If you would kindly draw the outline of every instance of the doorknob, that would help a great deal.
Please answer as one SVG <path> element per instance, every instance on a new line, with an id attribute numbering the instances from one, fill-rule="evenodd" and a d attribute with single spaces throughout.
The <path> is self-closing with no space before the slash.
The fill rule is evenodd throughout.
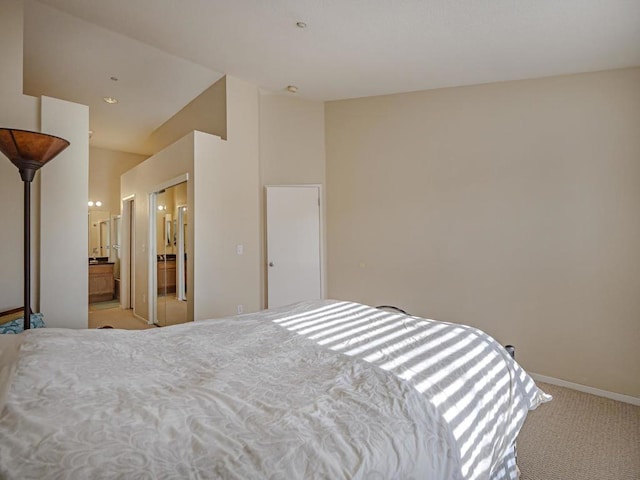
<path id="1" fill-rule="evenodd" d="M 270 267 L 274 267 L 274 263 L 273 262 L 269 262 L 268 266 Z"/>

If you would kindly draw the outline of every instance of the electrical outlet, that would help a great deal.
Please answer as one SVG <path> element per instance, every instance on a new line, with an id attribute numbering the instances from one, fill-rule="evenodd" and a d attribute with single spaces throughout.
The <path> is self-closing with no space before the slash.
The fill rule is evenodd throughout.
<path id="1" fill-rule="evenodd" d="M 237 312 L 238 314 L 242 314 L 243 312 L 243 305 L 239 304 L 237 306 Z"/>

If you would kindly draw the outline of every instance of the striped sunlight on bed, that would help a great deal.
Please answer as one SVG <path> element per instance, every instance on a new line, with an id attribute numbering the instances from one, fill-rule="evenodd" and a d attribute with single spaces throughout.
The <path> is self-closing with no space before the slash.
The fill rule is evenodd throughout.
<path id="1" fill-rule="evenodd" d="M 533 402 L 526 398 L 536 387 L 531 379 L 499 344 L 485 333 L 475 328 L 414 317 L 347 302 L 337 302 L 311 310 L 275 319 L 275 323 L 330 349 L 365 361 L 391 373 L 417 390 L 446 421 L 457 445 L 463 478 L 485 478 L 488 472 L 494 472 L 491 480 L 517 479 L 515 460 L 503 461 L 524 421 L 527 410 L 536 407 L 538 403 L 549 399 L 542 395 Z M 497 443 L 489 444 L 487 438 L 497 439 Z M 487 448 L 494 450 L 487 455 Z"/>

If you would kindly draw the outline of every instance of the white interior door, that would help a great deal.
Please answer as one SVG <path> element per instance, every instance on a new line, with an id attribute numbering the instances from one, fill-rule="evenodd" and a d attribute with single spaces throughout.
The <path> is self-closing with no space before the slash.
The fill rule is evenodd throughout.
<path id="1" fill-rule="evenodd" d="M 267 224 L 267 240 L 268 304 L 269 308 L 285 305 L 299 301 L 322 298 L 320 187 L 316 185 L 308 186 L 266 186 Z"/>

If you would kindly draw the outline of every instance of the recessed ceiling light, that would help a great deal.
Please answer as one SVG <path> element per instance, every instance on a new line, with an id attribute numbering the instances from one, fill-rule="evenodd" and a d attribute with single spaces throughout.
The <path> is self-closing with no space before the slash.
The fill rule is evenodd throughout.
<path id="1" fill-rule="evenodd" d="M 296 23 L 296 26 L 299 28 L 303 29 L 307 27 L 307 24 L 304 22 L 300 21 Z"/>
<path id="2" fill-rule="evenodd" d="M 118 100 L 114 97 L 103 97 L 104 102 L 108 103 L 109 104 L 117 104 L 118 102 Z"/>
<path id="3" fill-rule="evenodd" d="M 291 93 L 297 93 L 298 89 L 298 87 L 294 85 L 290 85 L 286 87 L 286 90 Z"/>

